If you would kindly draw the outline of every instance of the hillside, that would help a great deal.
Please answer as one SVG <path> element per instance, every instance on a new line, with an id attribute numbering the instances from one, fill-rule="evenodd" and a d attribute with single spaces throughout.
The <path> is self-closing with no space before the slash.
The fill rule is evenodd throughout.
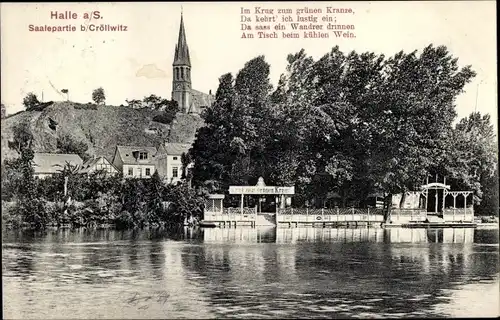
<path id="1" fill-rule="evenodd" d="M 160 112 L 147 109 L 133 109 L 128 107 L 103 105 L 101 106 L 82 104 L 70 102 L 55 102 L 41 111 L 26 111 L 13 115 L 1 120 L 1 152 L 2 160 L 15 156 L 15 152 L 9 149 L 7 141 L 12 140 L 12 129 L 15 124 L 24 121 L 29 121 L 32 132 L 35 138 L 34 145 L 35 152 L 56 152 L 57 137 L 68 134 L 76 140 L 85 142 L 89 147 L 88 151 L 89 155 L 105 156 L 111 159 L 116 145 L 137 145 L 158 147 L 162 141 L 189 143 L 193 142 L 196 131 L 203 123 L 202 119 L 196 115 L 178 114 L 170 125 L 162 124 L 151 119 Z"/>

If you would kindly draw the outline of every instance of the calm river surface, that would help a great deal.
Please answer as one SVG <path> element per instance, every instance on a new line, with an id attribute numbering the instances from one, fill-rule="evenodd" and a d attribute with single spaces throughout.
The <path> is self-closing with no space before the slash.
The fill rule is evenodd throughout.
<path id="1" fill-rule="evenodd" d="M 323 229 L 316 228 L 266 229 L 239 228 L 224 229 L 185 229 L 175 232 L 95 230 L 55 230 L 42 233 L 3 231 L 3 318 L 93 318 L 334 318 L 499 316 L 499 230 L 449 229 Z"/>

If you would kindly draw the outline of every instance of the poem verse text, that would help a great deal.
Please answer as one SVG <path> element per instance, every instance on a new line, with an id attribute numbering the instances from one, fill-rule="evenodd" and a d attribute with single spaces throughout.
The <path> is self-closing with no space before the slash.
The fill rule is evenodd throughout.
<path id="1" fill-rule="evenodd" d="M 351 39 L 356 38 L 356 29 L 354 24 L 350 22 L 355 14 L 354 10 L 349 7 L 338 7 L 328 6 L 311 8 L 307 7 L 295 9 L 285 8 L 270 8 L 259 6 L 252 7 L 241 7 L 239 12 L 240 16 L 240 28 L 241 34 L 240 38 L 247 39 L 299 38 L 347 38 Z"/>

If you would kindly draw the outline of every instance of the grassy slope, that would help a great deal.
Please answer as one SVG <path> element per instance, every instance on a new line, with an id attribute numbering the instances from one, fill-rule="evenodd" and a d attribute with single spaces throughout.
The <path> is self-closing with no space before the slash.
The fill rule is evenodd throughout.
<path id="1" fill-rule="evenodd" d="M 179 114 L 170 126 L 152 121 L 157 112 L 144 109 L 134 109 L 126 107 L 105 106 L 98 106 L 96 110 L 78 108 L 86 105 L 70 102 L 56 102 L 42 111 L 23 112 L 1 120 L 1 148 L 2 160 L 16 155 L 8 148 L 7 141 L 12 139 L 12 128 L 15 123 L 28 120 L 35 138 L 34 148 L 36 152 L 55 152 L 57 137 L 68 133 L 76 139 L 85 142 L 89 147 L 88 153 L 92 155 L 105 156 L 111 160 L 116 145 L 127 145 L 158 146 L 162 141 L 179 142 L 192 142 L 197 128 L 202 125 L 202 121 L 198 116 Z M 58 123 L 55 131 L 49 128 L 50 118 Z"/>

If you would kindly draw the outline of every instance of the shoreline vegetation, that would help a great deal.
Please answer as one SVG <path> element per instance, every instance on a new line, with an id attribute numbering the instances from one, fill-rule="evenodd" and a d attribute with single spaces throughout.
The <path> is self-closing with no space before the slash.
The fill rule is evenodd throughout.
<path id="1" fill-rule="evenodd" d="M 117 229 L 138 228 L 168 228 L 184 224 L 195 225 L 202 215 L 204 195 L 196 193 L 185 183 L 175 185 L 168 185 L 161 181 L 157 173 L 150 179 L 123 179 L 118 176 L 112 176 L 102 173 L 86 174 L 73 174 L 69 177 L 64 172 L 44 179 L 32 179 L 33 187 L 28 195 L 16 194 L 4 194 L 2 201 L 2 225 L 12 228 L 22 228 L 43 229 L 47 227 L 60 227 L 64 226 L 94 228 L 113 227 Z M 63 192 L 66 176 L 68 191 L 66 197 Z"/>
<path id="2" fill-rule="evenodd" d="M 34 138 L 29 126 L 30 116 L 12 126 L 12 138 L 7 147 L 19 157 L 2 161 L 2 223 L 18 227 L 25 225 L 41 228 L 51 225 L 93 226 L 112 223 L 118 228 L 136 228 L 181 225 L 187 220 L 194 224 L 203 216 L 204 197 L 210 193 L 225 193 L 224 206 L 238 206 L 239 198 L 228 194 L 228 185 L 255 185 L 261 176 L 268 185 L 296 187 L 291 206 L 296 207 L 365 207 L 370 196 L 382 194 L 385 214 L 389 216 L 395 194 L 401 195 L 399 207 L 403 206 L 408 191 L 417 190 L 430 178 L 445 177 L 452 190 L 472 190 L 472 198 L 456 206 L 473 203 L 476 215 L 498 216 L 498 161 L 497 138 L 489 114 L 472 113 L 467 117 L 457 119 L 455 100 L 476 75 L 470 66 L 461 67 L 446 47 L 429 45 L 418 52 L 399 52 L 390 57 L 372 52 L 342 52 L 337 45 L 316 61 L 303 50 L 287 56 L 288 65 L 275 88 L 270 81 L 270 66 L 262 55 L 252 59 L 234 76 L 230 72 L 221 76 L 214 103 L 200 114 L 204 124 L 196 131 L 192 147 L 185 156 L 194 166 L 190 172 L 182 172 L 183 182 L 175 186 L 163 182 L 156 172 L 151 179 L 124 179 L 121 175 L 111 176 L 101 173 L 82 175 L 68 165 L 51 177 L 40 179 L 34 177 L 33 160 Z M 86 154 L 90 142 L 72 141 L 72 137 L 60 143 L 66 153 Z M 86 130 L 98 131 L 94 124 L 86 123 Z"/>

